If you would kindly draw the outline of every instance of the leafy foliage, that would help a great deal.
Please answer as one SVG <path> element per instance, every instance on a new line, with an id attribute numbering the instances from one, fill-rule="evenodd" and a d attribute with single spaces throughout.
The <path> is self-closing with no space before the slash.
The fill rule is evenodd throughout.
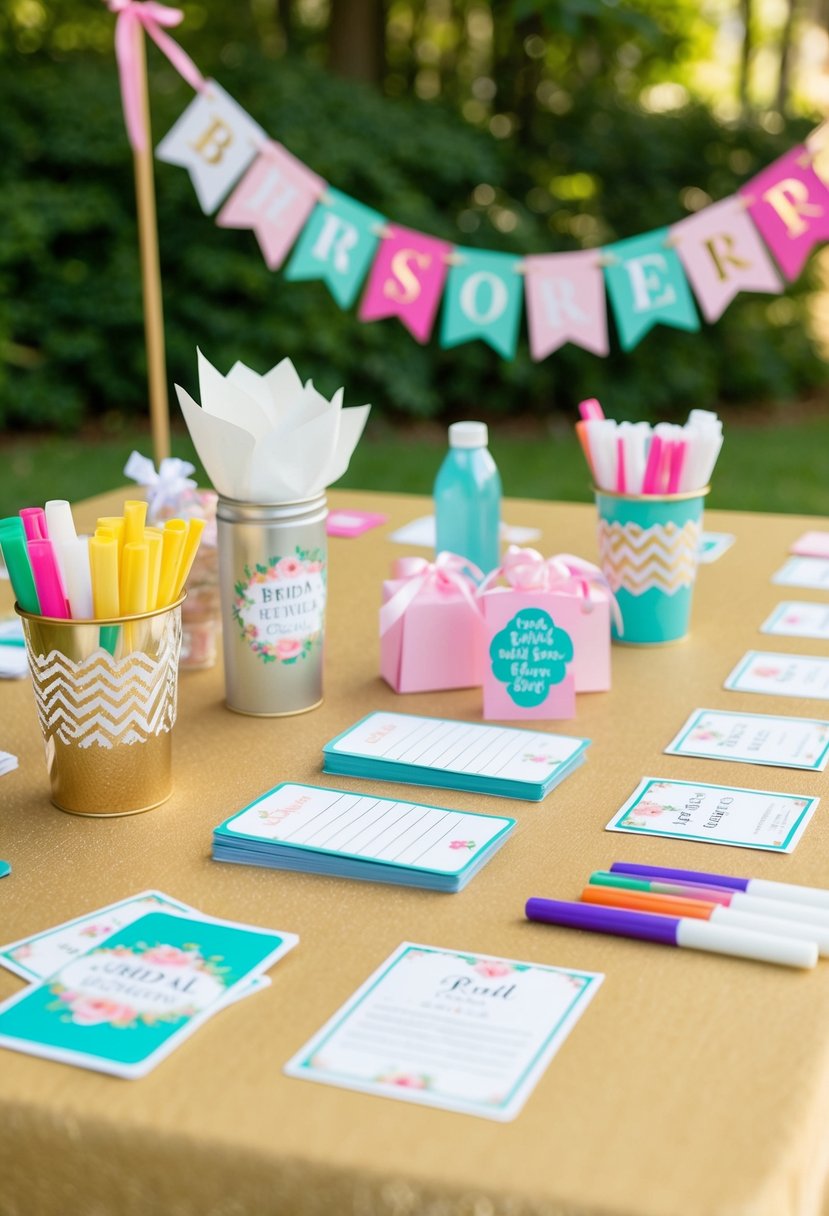
<path id="1" fill-rule="evenodd" d="M 603 89 L 582 89 L 563 114 L 535 106 L 515 138 L 496 140 L 438 104 L 384 100 L 369 90 L 333 78 L 309 62 L 264 59 L 255 48 L 235 44 L 231 66 L 216 69 L 224 86 L 276 138 L 335 186 L 404 224 L 465 244 L 522 253 L 564 251 L 595 245 L 677 221 L 699 202 L 723 197 L 793 143 L 807 129 L 793 124 L 775 136 L 754 125 L 723 126 L 700 104 L 673 115 L 649 114 Z M 535 365 L 523 340 L 512 364 L 477 343 L 443 353 L 435 340 L 424 350 L 394 320 L 363 326 L 353 310 L 342 313 L 320 283 L 289 284 L 266 268 L 251 232 L 220 230 L 201 212 L 184 170 L 155 163 L 170 379 L 195 390 L 195 345 L 224 371 L 238 358 L 264 371 L 286 353 L 326 394 L 345 383 L 348 404 L 366 400 L 388 414 L 427 417 L 492 416 L 570 407 L 582 396 L 605 396 L 614 413 L 665 415 L 724 400 L 788 399 L 827 378 L 808 335 L 809 273 L 780 300 L 740 297 L 717 324 L 693 335 L 658 328 L 627 356 L 617 349 L 606 361 L 571 346 Z M 90 55 L 58 62 L 39 56 L 7 60 L 0 81 L 0 426 L 72 428 L 109 412 L 146 412 L 143 331 L 131 163 L 113 60 Z M 171 126 L 192 94 L 153 50 L 151 90 L 156 138 Z"/>

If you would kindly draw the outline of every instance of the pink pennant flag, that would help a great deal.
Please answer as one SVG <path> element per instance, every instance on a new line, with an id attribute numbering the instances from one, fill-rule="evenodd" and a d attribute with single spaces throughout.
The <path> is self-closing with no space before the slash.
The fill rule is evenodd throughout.
<path id="1" fill-rule="evenodd" d="M 254 229 L 268 268 L 275 269 L 281 265 L 305 224 L 310 213 L 327 184 L 278 143 L 269 140 L 216 218 L 217 225 L 226 228 Z"/>
<path id="2" fill-rule="evenodd" d="M 359 311 L 360 320 L 367 321 L 396 316 L 420 343 L 426 343 L 431 332 L 448 268 L 446 259 L 452 249 L 448 243 L 412 230 L 395 226 L 380 243 Z"/>
<path id="3" fill-rule="evenodd" d="M 671 236 L 705 318 L 709 322 L 715 322 L 738 293 L 748 291 L 778 294 L 783 290 L 783 283 L 740 198 L 734 195 L 706 208 L 671 227 Z"/>
<path id="4" fill-rule="evenodd" d="M 786 277 L 792 280 L 797 278 L 814 246 L 829 238 L 829 192 L 812 167 L 810 151 L 801 145 L 780 158 L 740 189 L 739 193 L 745 200 L 752 218 Z"/>
<path id="5" fill-rule="evenodd" d="M 525 258 L 525 288 L 531 355 L 538 362 L 569 341 L 605 357 L 609 351 L 605 289 L 598 250 L 577 253 L 534 256 Z"/>

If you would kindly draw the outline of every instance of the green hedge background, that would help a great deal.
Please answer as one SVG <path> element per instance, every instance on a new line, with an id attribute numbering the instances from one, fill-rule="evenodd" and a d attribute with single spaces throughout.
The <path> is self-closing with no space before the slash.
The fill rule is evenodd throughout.
<path id="1" fill-rule="evenodd" d="M 582 89 L 565 115 L 536 109 L 520 140 L 496 139 L 447 104 L 381 96 L 299 57 L 265 58 L 256 46 L 236 45 L 231 66 L 201 61 L 196 37 L 191 52 L 267 130 L 332 184 L 401 223 L 465 244 L 524 253 L 566 251 L 604 243 L 678 221 L 702 197 L 722 199 L 807 133 L 813 123 L 790 119 L 776 135 L 750 119 L 724 124 L 698 101 L 672 114 L 649 114 L 605 88 Z M 367 401 L 391 419 L 542 414 L 571 408 L 584 395 L 609 399 L 615 416 L 682 417 L 690 407 L 792 399 L 826 383 L 827 370 L 809 335 L 809 302 L 815 286 L 813 267 L 781 297 L 739 296 L 720 321 L 694 335 L 658 327 L 629 355 L 614 347 L 606 360 L 569 346 L 539 364 L 531 361 L 524 327 L 516 360 L 508 363 L 478 342 L 443 353 L 434 340 L 422 349 L 395 320 L 362 325 L 353 310 L 342 312 L 319 283 L 288 284 L 265 266 L 252 233 L 219 229 L 202 214 L 185 171 L 155 162 L 170 380 L 195 389 L 195 346 L 224 371 L 238 358 L 263 371 L 286 355 L 327 394 L 345 383 L 348 403 Z M 87 53 L 60 57 L 5 55 L 0 77 L 0 428 L 55 428 L 65 432 L 115 413 L 146 413 L 146 389 L 132 170 L 113 58 Z M 151 95 L 156 143 L 193 95 L 151 48 Z M 512 211 L 514 230 L 498 231 L 498 213 Z M 541 214 L 526 203 L 541 193 L 550 199 Z"/>

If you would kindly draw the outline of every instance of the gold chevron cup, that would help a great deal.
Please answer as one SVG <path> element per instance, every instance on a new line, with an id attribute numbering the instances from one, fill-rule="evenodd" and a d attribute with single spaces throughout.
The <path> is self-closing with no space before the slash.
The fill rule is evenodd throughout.
<path id="1" fill-rule="evenodd" d="M 40 727 L 45 743 L 52 802 L 62 810 L 79 815 L 111 817 L 140 813 L 162 804 L 172 793 L 171 739 L 176 716 L 178 663 L 181 643 L 181 603 L 151 613 L 103 622 L 60 620 L 31 615 L 20 610 Z"/>
<path id="2" fill-rule="evenodd" d="M 624 495 L 595 490 L 598 512 L 598 537 L 601 565 L 620 607 L 624 628 L 619 640 L 629 644 L 654 645 L 677 641 L 686 636 L 689 627 L 692 595 L 698 563 L 704 498 L 708 487 L 691 493 L 672 495 Z"/>

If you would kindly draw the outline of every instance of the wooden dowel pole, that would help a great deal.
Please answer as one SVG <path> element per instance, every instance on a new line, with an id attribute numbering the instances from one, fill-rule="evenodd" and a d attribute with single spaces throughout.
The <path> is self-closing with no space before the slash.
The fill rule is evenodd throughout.
<path id="1" fill-rule="evenodd" d="M 146 142 L 143 151 L 134 151 L 134 166 L 142 285 L 149 398 L 153 453 L 156 464 L 170 454 L 170 431 L 161 282 L 154 184 L 153 158 L 145 43 L 143 30 L 137 22 L 134 33 L 137 43 L 136 53 L 141 87 L 141 101 Z"/>

